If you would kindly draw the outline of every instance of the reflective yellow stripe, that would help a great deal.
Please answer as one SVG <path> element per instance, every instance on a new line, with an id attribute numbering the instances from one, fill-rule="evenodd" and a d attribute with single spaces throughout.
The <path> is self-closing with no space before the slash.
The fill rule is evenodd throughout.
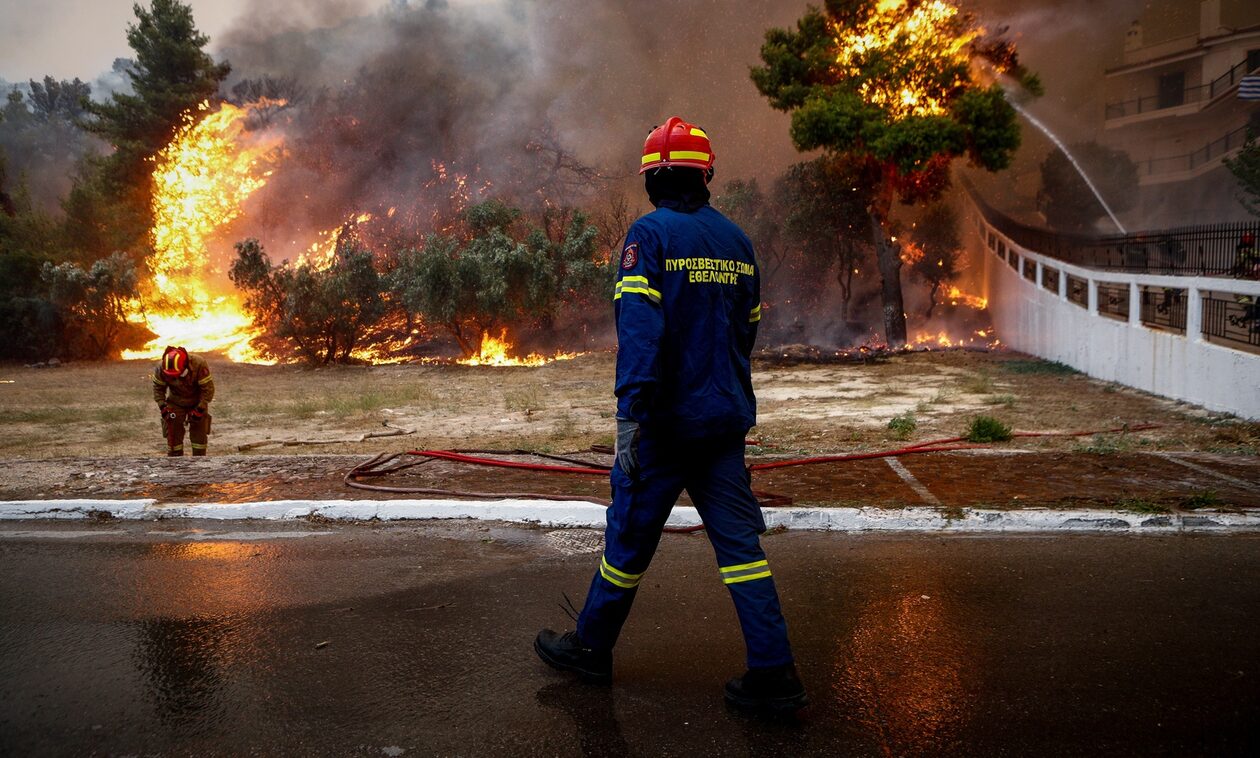
<path id="1" fill-rule="evenodd" d="M 773 574 L 767 569 L 766 571 L 748 575 L 742 575 L 725 578 L 723 580 L 724 584 L 731 584 L 740 583 L 753 580 L 770 577 Z"/>
<path id="2" fill-rule="evenodd" d="M 762 306 L 758 305 L 751 310 L 749 316 L 749 322 L 754 323 L 759 321 L 761 316 L 761 307 Z"/>
<path id="3" fill-rule="evenodd" d="M 640 580 L 642 574 L 630 574 L 621 571 L 613 567 L 607 562 L 606 558 L 601 558 L 600 574 L 607 581 L 622 588 L 629 589 L 636 587 Z"/>
<path id="4" fill-rule="evenodd" d="M 204 450 L 208 448 L 208 444 L 204 444 L 192 443 L 191 445 L 192 449 L 197 450 Z"/>
<path id="5" fill-rule="evenodd" d="M 182 445 L 172 447 L 168 447 L 170 451 L 175 452 L 182 451 L 183 449 L 183 445 L 181 444 Z"/>
<path id="6" fill-rule="evenodd" d="M 697 136 L 702 137 L 707 139 L 707 134 L 702 130 L 696 127 L 692 127 L 689 133 L 693 136 Z"/>
<path id="7" fill-rule="evenodd" d="M 646 154 L 642 158 L 641 165 L 661 160 L 661 154 L 658 152 Z"/>
<path id="8" fill-rule="evenodd" d="M 166 383 L 163 381 L 155 376 L 151 378 L 153 379 L 152 380 L 155 385 L 163 385 Z"/>
<path id="9" fill-rule="evenodd" d="M 708 161 L 710 157 L 710 153 L 695 151 L 670 151 L 670 160 L 691 160 Z"/>
<path id="10" fill-rule="evenodd" d="M 627 580 L 638 581 L 643 575 L 643 573 L 635 574 L 631 574 L 617 569 L 607 562 L 606 557 L 601 556 L 601 562 L 604 567 L 618 576 Z"/>
<path id="11" fill-rule="evenodd" d="M 200 380 L 199 379 L 199 384 L 203 385 L 212 381 L 212 377 L 210 376 L 206 376 L 206 377 Z"/>
<path id="12" fill-rule="evenodd" d="M 646 276 L 626 276 L 617 284 L 620 285 L 625 282 L 636 282 L 641 283 L 646 286 L 650 284 Z"/>
<path id="13" fill-rule="evenodd" d="M 724 584 L 732 584 L 770 577 L 772 573 L 769 569 L 767 560 L 763 559 L 758 561 L 719 568 Z"/>
<path id="14" fill-rule="evenodd" d="M 748 563 L 723 567 L 719 567 L 719 571 L 722 573 L 730 573 L 768 565 L 768 560 L 763 559 L 761 560 Z"/>
<path id="15" fill-rule="evenodd" d="M 646 295 L 650 299 L 659 302 L 661 298 L 661 293 L 654 289 L 638 287 L 625 287 L 618 290 L 614 296 L 614 300 L 620 299 L 623 293 L 634 293 Z"/>

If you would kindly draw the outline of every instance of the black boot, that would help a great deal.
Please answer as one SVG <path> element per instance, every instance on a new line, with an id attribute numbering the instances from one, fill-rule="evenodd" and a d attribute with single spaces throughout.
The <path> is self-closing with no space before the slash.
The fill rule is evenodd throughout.
<path id="1" fill-rule="evenodd" d="M 574 630 L 560 634 L 548 629 L 543 629 L 537 636 L 534 643 L 535 651 L 544 662 L 556 669 L 576 673 L 584 681 L 600 684 L 611 683 L 612 667 L 611 650 L 596 650 L 583 646 Z"/>
<path id="2" fill-rule="evenodd" d="M 744 676 L 730 680 L 725 686 L 725 698 L 728 703 L 745 709 L 766 711 L 778 714 L 790 714 L 809 704 L 803 685 L 797 675 L 794 664 L 789 664 L 766 668 L 750 668 Z"/>

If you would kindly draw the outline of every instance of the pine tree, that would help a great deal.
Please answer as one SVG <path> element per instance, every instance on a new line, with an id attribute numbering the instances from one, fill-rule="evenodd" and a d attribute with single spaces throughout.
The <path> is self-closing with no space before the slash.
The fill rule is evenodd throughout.
<path id="1" fill-rule="evenodd" d="M 136 65 L 127 71 L 135 93 L 115 93 L 108 102 L 83 104 L 88 116 L 80 122 L 86 130 L 101 137 L 115 149 L 110 155 L 90 161 L 66 206 L 71 238 L 107 240 L 109 244 L 123 244 L 138 253 L 150 223 L 151 159 L 172 140 L 186 113 L 204 101 L 214 98 L 231 67 L 227 62 L 217 63 L 203 49 L 210 39 L 196 28 L 190 7 L 176 0 L 152 0 L 151 7 L 133 6 L 137 21 L 127 28 L 127 41 L 136 54 Z M 102 218 L 115 219 L 116 234 L 102 233 L 93 226 Z M 89 254 L 108 254 L 113 250 L 92 250 Z"/>
<path id="2" fill-rule="evenodd" d="M 972 64 L 976 59 L 987 61 L 994 75 L 1004 72 L 1016 76 L 1032 94 L 1040 94 L 1040 83 L 1020 67 L 1013 47 L 1001 39 L 984 39 L 974 19 L 945 2 L 918 0 L 828 0 L 825 10 L 810 8 L 793 29 L 768 29 L 760 54 L 765 65 L 751 69 L 752 81 L 775 109 L 791 113 L 791 138 L 801 152 L 822 149 L 827 157 L 865 162 L 873 175 L 873 199 L 868 210 L 869 229 L 881 276 L 886 340 L 895 345 L 906 342 L 906 326 L 900 279 L 901 259 L 892 235 L 891 210 L 895 198 L 909 204 L 937 200 L 949 185 L 949 168 L 955 157 L 966 156 L 971 163 L 993 172 L 1007 167 L 1021 139 L 1016 114 L 998 83 L 983 81 Z"/>

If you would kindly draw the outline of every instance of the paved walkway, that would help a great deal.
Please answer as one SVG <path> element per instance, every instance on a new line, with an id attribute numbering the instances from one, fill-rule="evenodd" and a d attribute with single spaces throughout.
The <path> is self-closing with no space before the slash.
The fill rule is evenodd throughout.
<path id="1" fill-rule="evenodd" d="M 800 725 L 768 723 L 727 712 L 720 700 L 721 682 L 741 668 L 742 650 L 734 615 L 703 535 L 666 535 L 616 655 L 614 686 L 604 690 L 571 683 L 536 660 L 529 644 L 539 626 L 568 624 L 558 607 L 563 591 L 580 603 L 598 555 L 598 533 L 457 523 L 415 525 L 237 524 L 181 521 L 110 523 L 4 522 L 0 532 L 0 755 L 136 754 L 801 756 L 806 755 L 1243 755 L 1260 745 L 1260 535 L 1141 538 L 1087 535 L 1060 537 L 864 536 L 794 532 L 765 537 L 804 678 L 815 704 Z"/>

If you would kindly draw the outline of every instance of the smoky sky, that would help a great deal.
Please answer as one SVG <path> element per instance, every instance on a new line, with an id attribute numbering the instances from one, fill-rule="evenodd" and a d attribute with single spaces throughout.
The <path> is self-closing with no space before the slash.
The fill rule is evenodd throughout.
<path id="1" fill-rule="evenodd" d="M 642 140 L 649 128 L 676 113 L 704 127 L 713 137 L 719 183 L 738 176 L 771 179 L 799 157 L 788 139 L 789 116 L 770 109 L 748 78 L 767 27 L 792 25 L 808 3 L 650 0 L 628 3 L 611 0 L 458 0 L 398 1 L 366 11 L 359 0 L 317 2 L 255 2 L 217 39 L 216 53 L 234 64 L 234 79 L 264 75 L 294 78 L 313 91 L 334 95 L 358 89 L 342 106 L 361 122 L 356 134 L 342 133 L 342 144 L 325 138 L 320 150 L 353 153 L 344 161 L 348 175 L 320 178 L 314 170 L 304 182 L 340 185 L 335 193 L 392 192 L 391 184 L 438 159 L 477 164 L 491 181 L 510 166 L 513 151 L 544 127 L 579 160 L 613 174 L 633 174 Z M 1069 141 L 1091 138 L 1100 124 L 1102 69 L 1118 60 L 1125 27 L 1146 5 L 1140 0 L 1101 3 L 1078 0 L 982 0 L 968 5 L 989 29 L 1007 27 L 1027 65 L 1042 76 L 1048 94 L 1031 108 Z M 320 140 L 339 126 L 307 121 L 304 127 Z M 323 116 L 335 117 L 334 105 Z"/>

